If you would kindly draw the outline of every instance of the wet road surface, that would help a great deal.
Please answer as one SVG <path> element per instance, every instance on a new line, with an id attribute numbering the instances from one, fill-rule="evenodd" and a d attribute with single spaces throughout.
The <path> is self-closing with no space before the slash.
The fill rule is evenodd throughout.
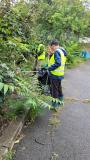
<path id="1" fill-rule="evenodd" d="M 55 113 L 52 111 L 45 111 L 44 115 L 38 116 L 34 124 L 30 125 L 25 128 L 24 126 L 22 133 L 24 137 L 20 142 L 19 144 L 15 145 L 14 150 L 16 150 L 15 156 L 14 156 L 13 160 L 90 160 L 90 103 L 84 103 L 82 102 L 86 99 L 90 99 L 90 61 L 89 61 L 84 64 L 82 64 L 78 67 L 71 70 L 67 71 L 65 75 L 65 79 L 63 82 L 63 87 L 66 99 L 64 108 L 57 113 Z"/>

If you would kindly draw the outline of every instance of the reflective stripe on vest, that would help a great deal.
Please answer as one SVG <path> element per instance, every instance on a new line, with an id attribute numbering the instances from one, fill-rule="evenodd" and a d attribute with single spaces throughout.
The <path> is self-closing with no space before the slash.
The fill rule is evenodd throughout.
<path id="1" fill-rule="evenodd" d="M 65 57 L 63 51 L 60 49 L 58 49 L 56 50 L 60 52 L 61 60 L 61 66 L 60 66 L 54 70 L 49 72 L 52 74 L 58 76 L 64 76 L 65 60 Z M 49 62 L 48 66 L 49 65 L 50 66 L 54 64 L 55 63 L 54 54 L 53 54 L 50 59 Z"/>

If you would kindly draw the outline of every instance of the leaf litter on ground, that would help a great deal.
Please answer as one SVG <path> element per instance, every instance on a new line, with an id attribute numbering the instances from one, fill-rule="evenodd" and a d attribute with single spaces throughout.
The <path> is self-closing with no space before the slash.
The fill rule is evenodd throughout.
<path id="1" fill-rule="evenodd" d="M 59 155 L 57 153 L 53 152 L 51 157 L 50 160 L 59 160 Z"/>

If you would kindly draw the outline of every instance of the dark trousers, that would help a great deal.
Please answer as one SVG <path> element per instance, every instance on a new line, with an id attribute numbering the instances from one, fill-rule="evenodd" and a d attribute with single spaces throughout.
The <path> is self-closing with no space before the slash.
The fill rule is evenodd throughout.
<path id="1" fill-rule="evenodd" d="M 59 98 L 63 97 L 62 88 L 61 84 L 61 80 L 50 79 L 50 92 L 52 97 L 55 98 Z"/>

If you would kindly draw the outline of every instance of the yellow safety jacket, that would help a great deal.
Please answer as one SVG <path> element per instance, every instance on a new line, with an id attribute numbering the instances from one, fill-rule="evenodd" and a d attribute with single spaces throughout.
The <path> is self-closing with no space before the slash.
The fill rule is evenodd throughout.
<path id="1" fill-rule="evenodd" d="M 41 54 L 41 55 L 38 56 L 38 60 L 44 60 L 45 58 L 45 52 L 44 50 Z M 39 52 L 41 47 L 45 45 L 41 44 L 38 46 L 38 52 Z"/>
<path id="2" fill-rule="evenodd" d="M 64 71 L 66 58 L 64 55 L 63 51 L 60 49 L 58 49 L 56 50 L 60 52 L 61 60 L 61 66 L 60 66 L 54 70 L 49 72 L 52 73 L 50 74 L 57 76 L 64 76 Z M 54 54 L 53 54 L 49 60 L 49 64 L 48 65 L 49 67 L 55 63 Z"/>

